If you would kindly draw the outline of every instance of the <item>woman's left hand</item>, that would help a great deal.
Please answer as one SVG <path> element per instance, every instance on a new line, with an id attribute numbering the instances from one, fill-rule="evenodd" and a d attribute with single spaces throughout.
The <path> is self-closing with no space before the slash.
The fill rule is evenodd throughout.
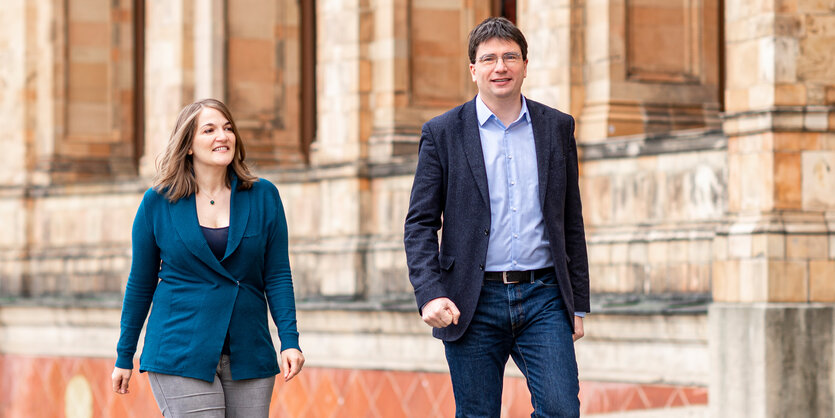
<path id="1" fill-rule="evenodd" d="M 301 371 L 305 360 L 304 356 L 298 349 L 290 348 L 281 352 L 281 368 L 283 371 L 285 382 L 289 381 Z"/>

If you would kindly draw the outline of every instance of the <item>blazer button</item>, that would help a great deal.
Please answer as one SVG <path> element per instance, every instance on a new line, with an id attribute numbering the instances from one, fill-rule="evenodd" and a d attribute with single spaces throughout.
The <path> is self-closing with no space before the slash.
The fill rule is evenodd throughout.
<path id="1" fill-rule="evenodd" d="M 479 269 L 483 271 L 484 270 L 484 266 L 483 264 L 479 264 Z"/>
<path id="2" fill-rule="evenodd" d="M 489 229 L 485 229 L 484 232 L 485 236 L 489 236 Z"/>
<path id="3" fill-rule="evenodd" d="M 239 286 L 240 285 L 240 281 L 236 281 L 236 286 Z"/>

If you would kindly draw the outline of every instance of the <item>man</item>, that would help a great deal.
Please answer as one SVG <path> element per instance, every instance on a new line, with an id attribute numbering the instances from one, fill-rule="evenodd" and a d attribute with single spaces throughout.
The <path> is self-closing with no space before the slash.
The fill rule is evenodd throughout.
<path id="1" fill-rule="evenodd" d="M 503 370 L 510 355 L 525 376 L 531 394 L 535 417 L 579 417 L 578 378 L 573 342 L 583 336 L 583 315 L 589 311 L 588 264 L 578 183 L 578 166 L 573 117 L 523 97 L 521 91 L 527 64 L 527 43 L 521 31 L 505 18 L 488 18 L 472 30 L 469 37 L 469 69 L 479 91 L 475 99 L 431 120 L 423 126 L 417 167 L 405 228 L 405 245 L 410 276 L 423 320 L 433 328 L 433 335 L 443 340 L 453 386 L 457 417 L 500 417 Z M 440 249 L 437 232 L 443 225 Z"/>

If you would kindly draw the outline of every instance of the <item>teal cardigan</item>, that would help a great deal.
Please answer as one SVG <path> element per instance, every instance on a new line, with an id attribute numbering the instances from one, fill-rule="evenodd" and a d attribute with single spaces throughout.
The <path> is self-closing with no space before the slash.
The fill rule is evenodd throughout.
<path id="1" fill-rule="evenodd" d="M 299 348 L 292 280 L 288 256 L 288 232 L 283 208 L 276 186 L 262 178 L 249 190 L 237 190 L 237 179 L 233 176 L 229 233 L 225 256 L 219 261 L 212 253 L 199 227 L 194 194 L 172 203 L 152 188 L 146 192 L 135 218 L 132 231 L 132 263 L 122 307 L 121 334 L 117 347 L 116 367 L 131 369 L 140 331 L 151 306 L 140 363 L 140 372 L 148 371 L 212 381 L 227 332 L 230 336 L 230 360 L 232 377 L 237 380 L 272 376 L 280 372 L 268 325 L 267 306 L 277 327 L 282 349 Z"/>

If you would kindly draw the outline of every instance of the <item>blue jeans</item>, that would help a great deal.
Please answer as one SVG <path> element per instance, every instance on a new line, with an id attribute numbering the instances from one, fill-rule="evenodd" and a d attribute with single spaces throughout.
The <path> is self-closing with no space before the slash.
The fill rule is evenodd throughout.
<path id="1" fill-rule="evenodd" d="M 554 276 L 552 272 L 531 283 L 505 285 L 500 282 L 484 282 L 473 319 L 464 335 L 457 341 L 444 343 L 453 386 L 457 417 L 500 417 L 504 368 L 510 355 L 526 378 L 534 410 L 531 417 L 579 417 L 579 382 L 571 326 Z"/>

